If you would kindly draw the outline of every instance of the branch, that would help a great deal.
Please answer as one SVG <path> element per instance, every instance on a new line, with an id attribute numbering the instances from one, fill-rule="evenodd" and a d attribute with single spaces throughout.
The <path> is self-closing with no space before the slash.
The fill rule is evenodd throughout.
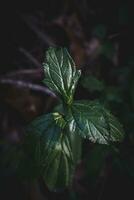
<path id="1" fill-rule="evenodd" d="M 32 54 L 30 54 L 27 50 L 23 48 L 19 48 L 19 51 L 25 55 L 26 58 L 27 56 L 28 60 L 30 60 L 36 67 L 40 67 L 39 68 L 43 66 L 38 62 L 38 60 L 33 57 Z"/>
<path id="2" fill-rule="evenodd" d="M 37 27 L 37 24 L 36 26 L 34 22 L 29 15 L 28 17 L 27 15 L 27 17 L 23 15 L 20 16 L 22 20 L 26 23 L 28 27 L 30 27 L 31 30 L 36 34 L 38 38 L 42 40 L 43 42 L 49 46 L 54 46 L 55 45 L 54 42 L 50 36 L 42 31 Z"/>
<path id="3" fill-rule="evenodd" d="M 20 79 L 25 78 L 23 79 L 29 78 L 30 80 L 30 78 L 34 79 L 38 79 L 37 80 L 42 78 L 43 72 L 41 69 L 19 69 L 21 70 L 16 70 L 8 73 L 3 76 L 6 78 L 22 78 Z"/>
<path id="4" fill-rule="evenodd" d="M 27 88 L 35 91 L 44 93 L 51 96 L 51 97 L 56 98 L 57 98 L 56 95 L 47 88 L 43 86 L 36 84 L 34 84 L 30 82 L 25 82 L 21 80 L 17 80 L 2 78 L 0 80 L 0 84 L 7 84 L 12 85 L 16 87 L 23 88 Z"/>

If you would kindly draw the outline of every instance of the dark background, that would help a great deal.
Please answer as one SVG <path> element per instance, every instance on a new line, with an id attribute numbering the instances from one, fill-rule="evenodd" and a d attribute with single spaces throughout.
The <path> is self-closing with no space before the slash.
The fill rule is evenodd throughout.
<path id="1" fill-rule="evenodd" d="M 127 1 L 112 1 L 68 0 L 62 1 L 47 0 L 42 3 L 32 3 L 29 5 L 23 2 L 16 3 L 14 7 L 11 1 L 1 5 L 0 20 L 0 47 L 1 51 L 0 62 L 0 138 L 12 143 L 19 143 L 23 134 L 23 127 L 38 115 L 51 111 L 58 102 L 58 100 L 48 94 L 41 82 L 43 78 L 43 71 L 41 65 L 45 58 L 45 52 L 49 46 L 62 46 L 67 47 L 75 61 L 77 66 L 82 69 L 82 79 L 79 83 L 75 97 L 77 99 L 99 99 L 108 106 L 124 126 L 125 134 L 125 138 L 122 144 L 116 145 L 121 155 L 117 155 L 108 148 L 93 144 L 88 141 L 83 142 L 83 150 L 81 163 L 78 166 L 74 178 L 73 184 L 69 190 L 57 192 L 50 192 L 42 181 L 32 184 L 22 182 L 10 168 L 6 169 L 1 168 L 0 173 L 0 200 L 11 199 L 67 199 L 71 200 L 80 199 L 103 200 L 108 199 L 133 199 L 134 177 L 134 129 L 133 125 L 134 119 L 134 52 L 134 38 L 133 23 L 134 17 L 133 6 Z M 102 91 L 99 86 L 94 86 L 97 82 L 86 81 L 83 83 L 84 78 L 89 76 L 96 79 L 104 83 L 105 89 Z M 2 152 L 2 147 L 0 143 L 0 151 Z"/>

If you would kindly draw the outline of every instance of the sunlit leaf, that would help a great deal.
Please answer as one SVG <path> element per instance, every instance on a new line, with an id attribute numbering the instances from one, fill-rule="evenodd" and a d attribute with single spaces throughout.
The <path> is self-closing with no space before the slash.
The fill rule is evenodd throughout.
<path id="1" fill-rule="evenodd" d="M 76 87 L 77 82 L 80 76 L 80 71 L 76 69 L 75 63 L 74 62 L 68 52 L 65 48 L 49 48 L 49 49 L 46 54 L 46 63 L 43 65 L 45 73 L 45 78 L 43 82 L 52 90 L 58 94 L 59 96 L 65 103 L 70 104 L 72 103 L 73 97 L 74 92 Z"/>
<path id="2" fill-rule="evenodd" d="M 31 123 L 27 129 L 27 132 L 23 147 L 25 155 L 25 157 L 22 161 L 21 169 L 25 169 L 26 173 L 32 173 L 31 176 L 36 177 L 42 176 L 48 188 L 52 190 L 59 189 L 66 187 L 71 183 L 72 177 L 72 173 L 75 165 L 74 165 L 72 149 L 72 139 L 66 133 L 64 130 L 66 123 L 63 118 L 61 114 L 56 112 L 45 115 L 39 117 Z M 25 159 L 29 157 L 29 160 Z M 27 160 L 27 162 L 23 162 Z"/>
<path id="3" fill-rule="evenodd" d="M 121 125 L 115 117 L 107 110 L 101 105 L 98 103 L 94 102 L 82 101 L 78 101 L 80 102 L 75 102 L 72 107 L 72 114 L 78 130 L 77 132 L 84 138 L 87 138 L 93 142 L 96 142 L 102 144 L 108 144 L 111 142 L 121 141 L 123 138 L 124 133 Z"/>

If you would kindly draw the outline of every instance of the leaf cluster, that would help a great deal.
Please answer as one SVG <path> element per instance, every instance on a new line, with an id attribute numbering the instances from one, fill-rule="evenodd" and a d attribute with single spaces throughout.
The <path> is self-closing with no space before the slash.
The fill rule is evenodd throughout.
<path id="1" fill-rule="evenodd" d="M 26 178 L 36 178 L 42 176 L 49 189 L 54 190 L 67 187 L 70 185 L 73 177 L 73 173 L 76 165 L 80 159 L 81 153 L 81 138 L 85 138 L 95 143 L 104 144 L 108 145 L 114 142 L 121 142 L 124 134 L 122 126 L 116 118 L 102 105 L 96 101 L 88 101 L 84 100 L 78 101 L 74 101 L 74 95 L 77 84 L 81 74 L 81 71 L 77 69 L 73 60 L 65 48 L 49 48 L 46 54 L 46 59 L 43 65 L 45 77 L 42 83 L 46 84 L 59 98 L 62 109 L 61 113 L 60 111 L 42 115 L 36 119 L 27 127 L 25 137 L 22 146 L 23 153 L 20 156 L 20 162 L 17 163 L 18 172 L 26 172 L 22 174 Z"/>

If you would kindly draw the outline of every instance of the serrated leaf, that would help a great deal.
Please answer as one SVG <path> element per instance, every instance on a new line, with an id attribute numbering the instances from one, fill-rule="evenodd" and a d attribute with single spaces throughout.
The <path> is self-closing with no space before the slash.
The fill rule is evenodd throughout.
<path id="1" fill-rule="evenodd" d="M 57 94 L 59 95 L 59 96 L 65 103 L 70 104 L 72 103 L 73 97 L 74 92 L 76 87 L 77 82 L 80 76 L 80 70 L 77 70 L 74 62 L 68 52 L 65 48 L 49 48 L 49 49 L 46 54 L 46 63 L 43 64 L 44 69 L 45 73 L 45 78 L 43 82 L 52 90 Z"/>
<path id="2" fill-rule="evenodd" d="M 61 114 L 57 113 L 52 113 L 45 115 L 39 117 L 31 123 L 27 129 L 27 132 L 23 146 L 24 153 L 24 157 L 20 163 L 20 167 L 19 171 L 25 172 L 24 177 L 35 178 L 42 176 L 48 188 L 52 190 L 59 189 L 66 187 L 71 183 L 72 176 L 74 165 L 72 149 L 71 140 L 69 136 L 64 132 L 64 128 L 66 124 Z"/>
<path id="3" fill-rule="evenodd" d="M 102 144 L 108 144 L 111 142 L 121 141 L 123 138 L 124 132 L 122 127 L 118 120 L 106 109 L 103 106 L 96 102 L 80 101 L 76 102 L 75 102 L 72 107 L 72 113 L 74 120 L 76 124 L 76 132 L 78 132 L 83 138 L 87 138 L 93 142 L 96 142 Z"/>
<path id="4" fill-rule="evenodd" d="M 81 135 L 75 134 L 76 128 L 76 123 L 75 125 L 74 120 L 72 116 L 73 115 L 67 115 L 67 117 L 65 117 L 66 124 L 65 131 L 70 138 L 69 140 L 70 140 L 73 159 L 74 164 L 76 164 L 76 166 L 81 159 L 82 145 L 82 138 L 79 136 Z M 55 111 L 57 112 L 57 111 L 61 113 L 64 113 L 63 105 L 61 104 L 59 104 L 59 105 L 55 107 Z"/>
<path id="5" fill-rule="evenodd" d="M 74 166 L 72 158 L 71 146 L 70 145 L 69 139 L 67 136 L 63 136 L 65 137 L 61 140 L 61 142 L 56 144 L 54 149 L 50 154 L 50 158 L 46 165 L 44 166 L 43 173 L 43 177 L 49 189 L 53 190 L 57 190 L 62 189 L 68 186 L 71 182 L 72 178 L 72 174 Z"/>
<path id="6" fill-rule="evenodd" d="M 77 163 L 81 160 L 82 146 L 82 139 L 79 134 L 76 134 L 77 129 L 76 124 L 72 115 L 71 114 L 71 113 L 67 115 L 66 118 L 67 126 L 66 124 L 66 129 L 67 129 L 69 134 L 68 134 L 70 138 L 72 148 L 73 160 L 75 164 L 79 164 Z"/>

